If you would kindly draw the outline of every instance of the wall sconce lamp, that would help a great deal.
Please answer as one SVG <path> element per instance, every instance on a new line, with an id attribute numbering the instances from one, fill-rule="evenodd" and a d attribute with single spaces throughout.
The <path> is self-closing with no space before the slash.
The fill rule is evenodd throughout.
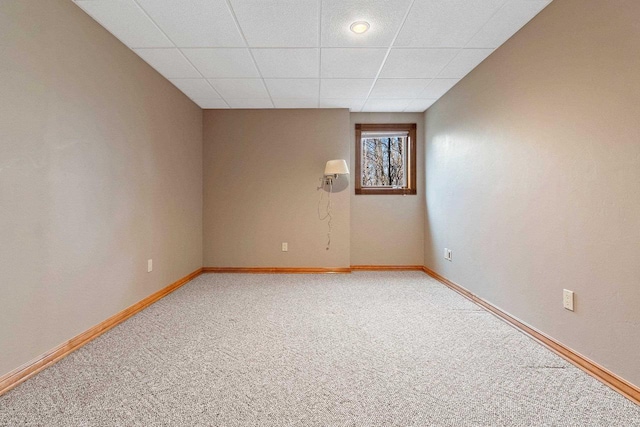
<path id="1" fill-rule="evenodd" d="M 323 185 L 317 188 L 324 190 L 325 186 L 329 186 L 327 201 L 324 214 L 321 211 L 321 207 L 323 200 L 324 191 L 322 193 L 318 205 L 318 216 L 321 221 L 328 220 L 328 229 L 326 250 L 330 249 L 331 242 L 332 220 L 332 209 L 331 196 L 333 189 L 333 182 L 338 179 L 340 175 L 350 174 L 346 160 L 340 159 L 327 161 L 322 180 Z"/>
<path id="2" fill-rule="evenodd" d="M 331 160 L 326 163 L 324 174 L 325 180 L 325 185 L 332 185 L 334 180 L 337 179 L 340 175 L 344 175 L 349 174 L 348 166 L 346 160 L 342 159 L 336 160 Z"/>

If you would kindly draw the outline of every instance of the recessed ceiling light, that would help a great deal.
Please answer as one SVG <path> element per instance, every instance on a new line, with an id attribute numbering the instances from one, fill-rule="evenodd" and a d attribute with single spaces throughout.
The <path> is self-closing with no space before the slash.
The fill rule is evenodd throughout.
<path id="1" fill-rule="evenodd" d="M 351 24 L 350 29 L 353 32 L 357 34 L 362 34 L 366 32 L 370 27 L 369 23 L 365 21 L 356 21 Z"/>

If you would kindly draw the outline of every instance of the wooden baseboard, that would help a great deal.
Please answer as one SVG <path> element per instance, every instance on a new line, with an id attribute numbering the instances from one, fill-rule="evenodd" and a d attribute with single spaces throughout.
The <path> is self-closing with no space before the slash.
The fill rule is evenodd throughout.
<path id="1" fill-rule="evenodd" d="M 283 274 L 308 274 L 331 273 L 350 273 L 352 268 L 346 267 L 325 268 L 315 267 L 235 267 L 203 267 L 203 273 L 241 273 L 264 274 L 270 274 L 274 273 Z"/>
<path id="2" fill-rule="evenodd" d="M 621 378 L 594 362 L 576 352 L 541 332 L 527 325 L 474 294 L 458 284 L 444 277 L 427 267 L 423 267 L 424 272 L 458 293 L 490 312 L 517 329 L 526 334 L 566 360 L 634 402 L 640 405 L 640 388 Z"/>
<path id="3" fill-rule="evenodd" d="M 353 265 L 349 267 L 322 268 L 314 267 L 203 267 L 203 273 L 243 273 L 266 274 L 307 274 L 330 273 L 349 273 L 353 271 L 423 271 L 423 266 L 419 265 Z"/>
<path id="4" fill-rule="evenodd" d="M 351 268 L 352 271 L 423 271 L 423 266 L 419 265 L 352 265 Z"/>
<path id="5" fill-rule="evenodd" d="M 202 268 L 195 270 L 195 271 L 116 314 L 67 341 L 54 348 L 37 358 L 1 377 L 0 378 L 0 395 L 15 387 L 29 378 L 58 361 L 70 353 L 76 350 L 115 326 L 177 289 L 202 273 Z"/>

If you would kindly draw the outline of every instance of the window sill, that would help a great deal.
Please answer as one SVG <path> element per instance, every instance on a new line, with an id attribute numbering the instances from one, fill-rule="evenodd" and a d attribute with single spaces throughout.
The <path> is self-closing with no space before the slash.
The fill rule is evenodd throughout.
<path id="1" fill-rule="evenodd" d="M 416 189 L 411 189 L 403 188 L 399 189 L 383 188 L 355 188 L 355 195 L 417 195 Z"/>

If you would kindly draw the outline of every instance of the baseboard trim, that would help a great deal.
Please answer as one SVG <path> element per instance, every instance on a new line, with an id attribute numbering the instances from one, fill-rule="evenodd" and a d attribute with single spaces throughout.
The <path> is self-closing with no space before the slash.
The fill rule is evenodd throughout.
<path id="1" fill-rule="evenodd" d="M 333 267 L 329 268 L 311 267 L 205 267 L 202 269 L 204 273 L 238 273 L 261 274 L 322 274 L 345 273 L 351 273 L 351 267 Z"/>
<path id="2" fill-rule="evenodd" d="M 33 360 L 1 377 L 0 378 L 0 395 L 10 390 L 61 359 L 127 319 L 185 284 L 202 273 L 202 268 L 195 270 L 195 271 L 116 314 L 76 336 L 52 349 Z"/>
<path id="3" fill-rule="evenodd" d="M 352 271 L 423 271 L 423 266 L 419 265 L 352 265 L 351 268 Z"/>
<path id="4" fill-rule="evenodd" d="M 444 277 L 427 267 L 423 267 L 423 271 L 427 274 L 501 319 L 537 341 L 566 360 L 627 398 L 640 406 L 640 388 L 623 379 L 601 366 L 576 352 L 541 332 L 529 326 L 496 307 L 490 303 L 474 294 L 460 285 Z"/>
<path id="5" fill-rule="evenodd" d="M 350 273 L 353 271 L 423 271 L 423 266 L 419 265 L 353 265 L 349 267 L 336 267 L 332 268 L 312 267 L 203 267 L 203 273 L 242 273 L 265 274 L 311 274 L 334 273 Z"/>

